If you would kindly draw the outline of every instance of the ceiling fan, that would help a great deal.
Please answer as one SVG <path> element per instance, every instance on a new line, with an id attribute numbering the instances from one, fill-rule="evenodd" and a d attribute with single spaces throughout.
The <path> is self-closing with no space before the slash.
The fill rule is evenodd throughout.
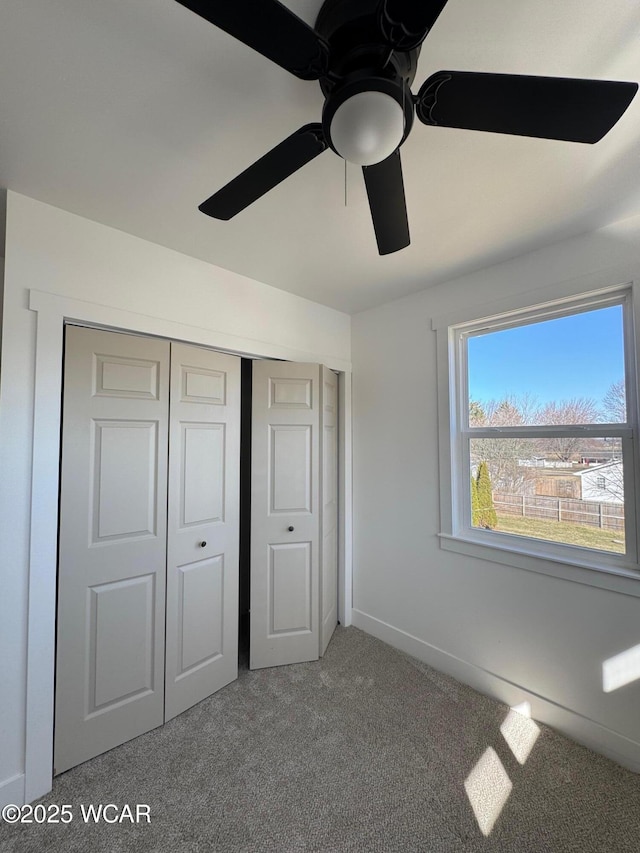
<path id="1" fill-rule="evenodd" d="M 421 46 L 448 0 L 324 0 L 313 29 L 277 0 L 178 0 L 181 4 L 301 79 L 318 81 L 325 98 L 321 121 L 300 128 L 200 205 L 201 212 L 221 220 L 230 219 L 329 147 L 344 159 L 362 166 L 379 254 L 388 254 L 408 246 L 410 241 L 399 147 L 410 133 L 415 116 L 426 125 L 449 127 L 595 144 L 616 124 L 637 92 L 638 83 L 440 70 L 426 79 L 415 96 L 411 91 Z"/>

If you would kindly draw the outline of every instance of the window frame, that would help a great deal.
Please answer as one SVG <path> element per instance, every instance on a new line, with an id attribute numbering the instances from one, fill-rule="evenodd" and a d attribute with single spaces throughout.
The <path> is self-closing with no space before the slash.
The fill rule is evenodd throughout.
<path id="1" fill-rule="evenodd" d="M 521 304 L 501 304 L 501 310 L 488 314 L 478 310 L 475 317 L 456 318 L 451 316 L 432 320 L 432 327 L 437 333 L 441 503 L 441 522 L 440 543 L 442 548 L 526 569 L 611 588 L 610 575 L 640 580 L 638 529 L 638 494 L 640 490 L 638 439 L 638 407 L 635 335 L 637 300 L 633 299 L 635 285 L 631 283 L 584 293 L 574 292 L 557 299 L 540 298 L 546 291 L 521 297 Z M 472 335 L 522 326 L 612 306 L 622 305 L 627 422 L 623 424 L 602 424 L 566 426 L 470 427 L 468 419 L 469 400 L 467 358 L 467 341 Z M 471 505 L 469 484 L 470 438 L 547 437 L 573 436 L 577 434 L 621 438 L 624 467 L 626 555 L 517 535 L 471 527 Z"/>

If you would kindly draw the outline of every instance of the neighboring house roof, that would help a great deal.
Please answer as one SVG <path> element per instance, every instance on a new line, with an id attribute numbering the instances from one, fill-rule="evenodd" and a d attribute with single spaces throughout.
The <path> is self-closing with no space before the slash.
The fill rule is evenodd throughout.
<path id="1" fill-rule="evenodd" d="M 576 476 L 583 476 L 595 472 L 614 467 L 618 467 L 622 465 L 622 460 L 617 460 L 609 462 L 591 466 L 588 468 L 577 471 L 567 472 Z"/>

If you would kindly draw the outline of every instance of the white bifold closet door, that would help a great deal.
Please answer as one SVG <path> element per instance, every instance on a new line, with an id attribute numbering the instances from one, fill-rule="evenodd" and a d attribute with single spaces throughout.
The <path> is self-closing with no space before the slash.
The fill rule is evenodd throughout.
<path id="1" fill-rule="evenodd" d="M 167 591 L 165 720 L 170 719 L 237 678 L 238 646 L 239 482 L 240 426 L 240 361 L 237 357 L 172 343 L 167 558 Z"/>
<path id="2" fill-rule="evenodd" d="M 61 484 L 54 765 L 56 774 L 152 729 L 237 677 L 239 410 L 240 359 L 213 352 L 130 335 L 69 327 L 66 334 Z"/>
<path id="3" fill-rule="evenodd" d="M 322 490 L 321 618 L 320 655 L 324 654 L 337 624 L 338 608 L 338 449 L 338 376 L 325 366 L 321 364 L 320 375 L 322 387 Z"/>
<path id="4" fill-rule="evenodd" d="M 318 659 L 324 652 L 337 622 L 337 377 L 323 365 L 264 360 L 253 363 L 252 412 L 252 447 L 250 668 L 260 668 Z"/>
<path id="5" fill-rule="evenodd" d="M 62 454 L 58 598 L 55 741 L 54 769 L 58 773 L 163 723 L 164 717 L 164 651 L 168 403 L 170 350 L 166 342 L 68 326 L 66 336 Z"/>

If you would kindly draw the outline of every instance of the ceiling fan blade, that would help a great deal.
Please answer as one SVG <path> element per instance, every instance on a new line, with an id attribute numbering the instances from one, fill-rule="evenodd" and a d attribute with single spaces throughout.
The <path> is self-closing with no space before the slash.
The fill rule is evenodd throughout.
<path id="1" fill-rule="evenodd" d="M 250 166 L 199 206 L 200 211 L 214 218 L 228 220 L 244 209 L 328 148 L 320 123 L 306 124 Z"/>
<path id="2" fill-rule="evenodd" d="M 363 172 L 378 248 L 380 255 L 389 254 L 409 246 L 410 240 L 400 155 L 397 149 L 393 154 L 378 164 L 363 167 Z"/>
<path id="3" fill-rule="evenodd" d="M 302 79 L 317 80 L 326 73 L 328 64 L 328 45 L 315 31 L 277 0 L 177 0 L 181 4 L 288 71 Z"/>
<path id="4" fill-rule="evenodd" d="M 406 51 L 411 50 L 419 46 L 428 34 L 441 12 L 447 4 L 448 0 L 423 0 L 419 3 L 414 0 L 380 0 L 378 11 L 379 26 L 385 40 L 394 49 Z"/>
<path id="5" fill-rule="evenodd" d="M 611 129 L 628 107 L 638 88 L 637 83 L 581 79 L 442 71 L 431 76 L 421 87 L 416 100 L 416 112 L 420 120 L 425 124 L 586 143 L 596 143 Z"/>

